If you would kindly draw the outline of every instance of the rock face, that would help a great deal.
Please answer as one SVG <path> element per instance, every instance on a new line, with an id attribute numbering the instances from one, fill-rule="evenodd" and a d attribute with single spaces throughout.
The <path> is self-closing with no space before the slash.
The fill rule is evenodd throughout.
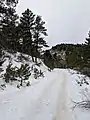
<path id="1" fill-rule="evenodd" d="M 43 56 L 44 62 L 48 67 L 52 69 L 55 68 L 65 68 L 66 66 L 66 57 L 65 59 L 66 55 L 66 54 L 64 50 L 58 51 L 60 50 L 54 49 L 56 50 L 51 49 L 50 50 L 46 50 Z"/>
<path id="2" fill-rule="evenodd" d="M 43 57 L 43 61 L 45 64 L 46 65 L 50 68 L 52 69 L 57 68 L 68 68 L 76 70 L 80 72 L 85 75 L 89 76 L 90 78 L 90 63 L 89 63 L 85 60 L 88 60 L 83 58 L 84 57 L 83 54 L 83 45 L 79 44 L 74 44 L 76 45 L 72 44 L 60 44 L 55 46 L 54 46 L 49 50 L 44 51 Z M 90 61 L 89 58 L 88 61 Z"/>

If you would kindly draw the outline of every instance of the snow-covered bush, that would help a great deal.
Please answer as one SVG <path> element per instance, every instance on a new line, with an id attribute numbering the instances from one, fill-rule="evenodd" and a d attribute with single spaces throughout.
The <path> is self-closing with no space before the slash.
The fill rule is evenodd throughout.
<path id="1" fill-rule="evenodd" d="M 83 77 L 78 76 L 79 80 L 78 78 L 76 81 L 81 87 L 83 84 L 89 85 L 89 82 L 87 80 L 87 76 L 81 76 Z"/>
<path id="2" fill-rule="evenodd" d="M 11 68 L 12 64 L 9 64 L 6 69 L 6 71 L 3 75 L 3 78 L 7 84 L 8 83 L 11 81 L 17 80 L 16 77 L 16 67 L 13 68 L 12 66 Z"/>
<path id="3" fill-rule="evenodd" d="M 34 77 L 36 80 L 39 76 L 39 70 L 36 68 L 34 68 Z"/>
<path id="4" fill-rule="evenodd" d="M 30 86 L 31 85 L 29 81 L 28 81 L 26 85 L 26 86 Z"/>
<path id="5" fill-rule="evenodd" d="M 85 89 L 81 92 L 81 95 L 83 95 L 83 99 L 82 100 L 78 102 L 74 102 L 75 106 L 74 104 L 73 109 L 77 107 L 82 108 L 86 110 L 90 110 L 90 92 L 87 88 Z"/>
<path id="6" fill-rule="evenodd" d="M 20 68 L 17 68 L 16 75 L 16 76 L 20 81 L 20 85 L 21 87 L 24 81 L 28 80 L 31 74 L 30 72 L 30 68 L 28 64 L 24 64 L 26 65 L 22 64 Z"/>
<path id="7" fill-rule="evenodd" d="M 39 77 L 44 77 L 44 75 L 42 71 L 43 70 L 39 70 L 36 68 L 34 68 L 34 78 L 37 79 Z"/>
<path id="8" fill-rule="evenodd" d="M 8 83 L 11 81 L 11 82 L 16 81 L 20 81 L 20 86 L 22 86 L 23 82 L 29 79 L 30 74 L 31 76 L 30 69 L 30 68 L 28 64 L 21 64 L 21 67 L 19 68 L 15 66 L 16 67 L 12 67 L 12 64 L 9 64 L 6 69 L 6 71 L 3 75 L 3 78 L 7 84 Z M 29 87 L 29 84 L 28 85 Z"/>

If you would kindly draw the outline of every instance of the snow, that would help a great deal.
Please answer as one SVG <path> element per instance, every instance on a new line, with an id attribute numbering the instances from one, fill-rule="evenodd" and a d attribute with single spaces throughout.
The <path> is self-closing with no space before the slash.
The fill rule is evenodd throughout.
<path id="1" fill-rule="evenodd" d="M 70 82 L 68 82 L 69 96 L 70 101 L 70 105 L 72 110 L 73 119 L 71 120 L 90 120 L 90 110 L 86 110 L 85 108 L 81 108 L 77 107 L 73 109 L 74 105 L 75 105 L 74 102 L 79 102 L 84 100 L 88 100 L 86 99 L 85 98 L 84 94 L 85 90 L 89 89 L 88 90 L 90 91 L 90 85 L 89 86 L 88 86 L 84 84 L 82 85 L 84 86 L 79 87 L 81 86 L 77 84 L 76 80 L 79 80 L 83 78 L 85 76 L 83 75 L 77 74 L 76 71 L 75 71 L 69 70 L 75 74 L 70 75 L 72 74 L 68 73 L 69 74 L 68 78 Z M 90 84 L 90 80 L 88 77 L 87 79 L 89 83 Z M 90 101 L 90 96 L 89 99 Z"/>
<path id="2" fill-rule="evenodd" d="M 90 90 L 90 86 L 83 85 L 82 87 L 79 86 L 76 81 L 80 79 L 84 76 L 76 73 L 78 72 L 75 71 L 62 69 L 54 69 L 54 70 L 50 72 L 46 66 L 42 63 L 40 67 L 36 66 L 39 69 L 43 70 L 45 77 L 43 78 L 34 79 L 32 75 L 30 78 L 29 78 L 31 82 L 31 86 L 27 87 L 23 87 L 20 89 L 16 88 L 15 83 L 13 85 L 7 84 L 7 88 L 6 86 L 5 90 L 0 90 L 0 120 L 90 120 L 90 111 L 81 108 L 75 107 L 77 108 L 73 109 L 74 104 L 73 101 L 78 102 L 85 98 L 84 97 L 82 94 L 82 91 L 86 89 Z M 12 63 L 14 63 L 14 65 L 20 66 L 20 62 L 15 62 L 15 59 L 16 61 L 19 54 L 15 56 L 17 57 L 16 58 L 12 56 Z M 8 63 L 8 58 L 3 65 L 6 69 L 6 67 Z M 30 66 L 34 65 L 35 64 L 29 61 L 28 62 Z M 74 74 L 71 74 L 71 72 L 74 72 Z M 88 78 L 87 78 L 88 80 L 90 79 Z"/>

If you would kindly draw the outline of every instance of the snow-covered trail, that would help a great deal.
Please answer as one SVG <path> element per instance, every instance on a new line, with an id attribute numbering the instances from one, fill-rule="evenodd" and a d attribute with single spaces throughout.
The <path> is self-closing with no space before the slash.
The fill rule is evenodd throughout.
<path id="1" fill-rule="evenodd" d="M 68 95 L 69 90 L 68 89 L 68 78 L 67 73 L 66 75 L 64 71 L 62 74 L 62 79 L 63 77 L 62 82 L 62 83 L 60 87 L 58 98 L 56 110 L 56 112 L 55 116 L 53 120 L 61 120 L 59 119 L 64 120 L 72 120 L 72 115 L 70 109 L 69 103 L 69 99 L 70 99 Z"/>
<path id="2" fill-rule="evenodd" d="M 33 106 L 32 111 L 33 112 L 29 113 L 30 117 L 28 120 L 30 119 L 33 120 L 58 120 L 62 119 L 63 120 L 71 120 L 66 118 L 68 117 L 64 117 L 66 113 L 70 110 L 68 110 L 70 108 L 66 107 L 68 106 L 67 103 L 68 105 L 67 98 L 68 100 L 67 91 L 67 79 L 65 77 L 66 73 L 65 75 L 64 72 L 57 72 L 57 76 L 54 78 L 52 78 L 52 80 L 49 85 L 50 86 L 46 86 L 46 87 L 39 98 L 36 102 L 34 108 Z M 64 113 L 64 114 L 61 113 L 65 112 Z M 71 116 L 69 115 L 68 115 L 69 117 Z M 66 110 L 67 108 L 67 111 Z"/>
<path id="3" fill-rule="evenodd" d="M 46 78 L 45 78 L 36 84 L 34 84 L 30 87 L 26 89 L 26 88 L 22 90 L 13 92 L 8 95 L 8 93 L 0 94 L 0 119 L 5 120 L 71 120 L 71 116 L 68 105 L 68 99 L 69 101 L 68 94 L 68 89 L 67 84 L 68 80 L 67 78 L 67 74 L 65 74 L 65 72 L 58 70 L 57 71 L 49 72 L 46 74 Z"/>

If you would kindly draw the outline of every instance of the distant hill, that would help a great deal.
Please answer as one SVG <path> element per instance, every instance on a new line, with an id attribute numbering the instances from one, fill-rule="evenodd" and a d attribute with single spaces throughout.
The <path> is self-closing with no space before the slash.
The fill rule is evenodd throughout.
<path id="1" fill-rule="evenodd" d="M 45 51 L 43 56 L 44 58 L 44 63 L 49 67 L 52 69 L 55 68 L 69 68 L 81 71 L 85 71 L 84 73 L 89 70 L 90 71 L 89 68 L 89 64 L 87 60 L 86 62 L 86 58 L 85 54 L 86 48 L 85 44 L 59 44 L 55 46 L 54 46 L 49 50 L 47 50 Z M 90 72 L 89 73 L 90 76 Z"/>

